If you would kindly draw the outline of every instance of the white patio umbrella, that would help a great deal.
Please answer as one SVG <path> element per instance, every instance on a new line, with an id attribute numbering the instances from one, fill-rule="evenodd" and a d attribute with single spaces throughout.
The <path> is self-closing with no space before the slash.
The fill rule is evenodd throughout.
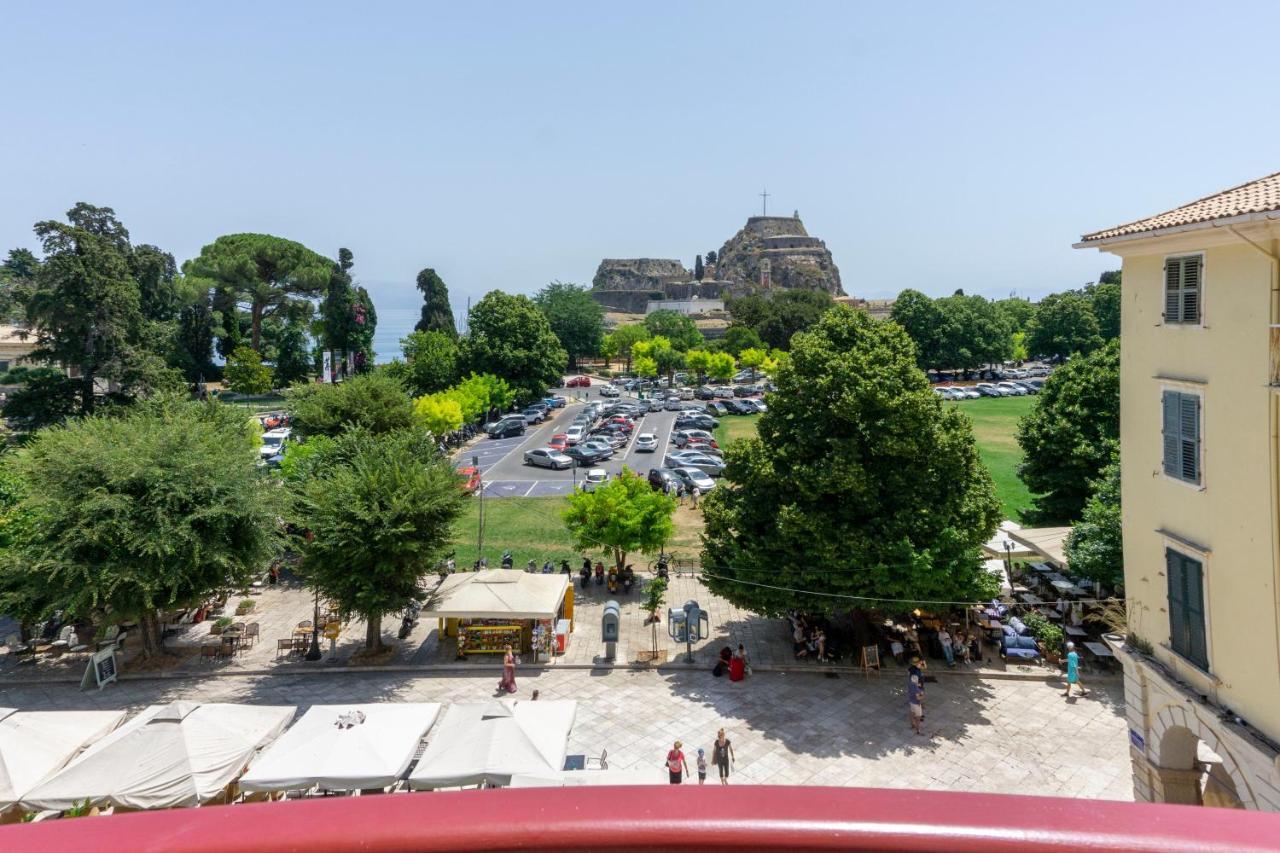
<path id="1" fill-rule="evenodd" d="M 509 787 L 558 787 L 605 786 L 668 785 L 669 776 L 664 767 L 655 765 L 649 768 L 590 770 L 565 771 L 557 775 L 548 776 L 512 775 Z"/>
<path id="2" fill-rule="evenodd" d="M 382 703 L 378 704 L 313 706 L 288 731 L 257 757 L 240 781 L 240 787 L 247 791 L 305 790 L 317 786 L 327 790 L 348 790 L 385 788 L 401 778 L 414 756 L 421 739 L 436 721 L 441 705 L 434 703 Z"/>
<path id="3" fill-rule="evenodd" d="M 140 809 L 194 806 L 212 799 L 239 776 L 256 751 L 279 735 L 295 714 L 294 706 L 262 706 L 177 702 L 162 706 L 150 706 L 136 718 L 89 749 L 57 774 L 22 797 L 22 804 L 30 808 L 65 810 L 83 801 Z"/>
<path id="4" fill-rule="evenodd" d="M 22 795 L 63 767 L 83 749 L 118 727 L 128 714 L 124 711 L 20 711 L 10 708 L 0 708 L 0 812 L 20 801 Z"/>
<path id="5" fill-rule="evenodd" d="M 508 785 L 514 775 L 555 776 L 563 770 L 569 735 L 576 715 L 576 701 L 502 701 L 451 705 L 433 731 L 426 750 L 409 777 L 410 785 L 416 789 L 462 786 L 482 784 Z"/>

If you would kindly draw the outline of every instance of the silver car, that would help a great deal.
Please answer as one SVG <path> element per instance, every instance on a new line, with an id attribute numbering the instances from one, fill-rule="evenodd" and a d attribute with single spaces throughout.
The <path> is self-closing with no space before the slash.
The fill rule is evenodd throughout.
<path id="1" fill-rule="evenodd" d="M 635 452 L 655 452 L 658 447 L 658 441 L 656 435 L 649 433 L 644 433 L 637 436 L 634 447 Z"/>
<path id="2" fill-rule="evenodd" d="M 695 467 L 684 466 L 672 470 L 680 483 L 688 490 L 697 487 L 700 493 L 705 494 L 715 488 L 716 484 L 706 473 Z"/>
<path id="3" fill-rule="evenodd" d="M 572 458 L 558 451 L 548 448 L 536 448 L 524 452 L 524 462 L 531 465 L 556 469 L 567 469 L 574 465 Z"/>
<path id="4" fill-rule="evenodd" d="M 681 467 L 696 468 L 713 477 L 722 475 L 726 464 L 721 460 L 706 454 L 698 453 L 685 453 L 677 456 L 668 455 L 664 460 L 664 466 L 674 468 Z"/>

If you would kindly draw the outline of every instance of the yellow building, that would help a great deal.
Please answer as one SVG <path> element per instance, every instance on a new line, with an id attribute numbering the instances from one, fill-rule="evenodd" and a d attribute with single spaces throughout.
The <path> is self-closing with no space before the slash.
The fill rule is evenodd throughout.
<path id="1" fill-rule="evenodd" d="M 1083 236 L 1078 248 L 1097 248 L 1122 258 L 1121 449 L 1125 575 L 1128 604 L 1128 641 L 1118 637 L 1108 640 L 1123 665 L 1136 798 L 1155 802 L 1204 803 L 1280 812 L 1280 460 L 1280 177 L 1278 173 L 1156 216 Z"/>

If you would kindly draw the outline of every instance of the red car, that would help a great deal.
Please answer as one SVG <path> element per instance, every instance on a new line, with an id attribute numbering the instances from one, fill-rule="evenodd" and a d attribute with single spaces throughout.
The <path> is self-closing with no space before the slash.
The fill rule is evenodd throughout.
<path id="1" fill-rule="evenodd" d="M 550 439 L 548 443 L 548 447 L 560 452 L 564 452 L 568 448 L 567 434 L 554 434 Z"/>
<path id="2" fill-rule="evenodd" d="M 565 383 L 565 387 L 571 388 L 576 387 L 590 387 L 591 383 L 590 378 L 584 375 L 580 375 L 571 378 Z"/>
<path id="3" fill-rule="evenodd" d="M 469 466 L 457 469 L 457 474 L 462 478 L 461 485 L 465 492 L 470 493 L 474 493 L 479 490 L 482 482 L 481 474 L 476 467 Z"/>
<path id="4" fill-rule="evenodd" d="M 631 432 L 634 428 L 634 424 L 630 419 L 621 416 L 617 416 L 606 421 L 606 425 L 611 424 L 616 424 L 622 426 L 627 432 Z"/>

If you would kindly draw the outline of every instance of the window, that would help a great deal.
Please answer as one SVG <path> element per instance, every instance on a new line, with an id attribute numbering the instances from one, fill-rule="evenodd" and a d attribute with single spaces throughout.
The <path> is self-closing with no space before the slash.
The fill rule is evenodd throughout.
<path id="1" fill-rule="evenodd" d="M 1164 319 L 1165 323 L 1198 324 L 1201 318 L 1201 292 L 1203 259 L 1200 255 L 1168 258 L 1165 263 L 1165 304 Z"/>
<path id="2" fill-rule="evenodd" d="M 1193 393 L 1165 390 L 1162 397 L 1163 409 L 1163 469 L 1165 474 L 1188 483 L 1199 485 L 1201 481 L 1200 448 L 1200 396 Z"/>
<path id="3" fill-rule="evenodd" d="M 1198 560 L 1170 548 L 1165 550 L 1169 591 L 1169 602 L 1171 646 L 1174 651 L 1205 671 L 1209 670 L 1206 642 L 1204 597 L 1203 592 L 1203 564 Z"/>

